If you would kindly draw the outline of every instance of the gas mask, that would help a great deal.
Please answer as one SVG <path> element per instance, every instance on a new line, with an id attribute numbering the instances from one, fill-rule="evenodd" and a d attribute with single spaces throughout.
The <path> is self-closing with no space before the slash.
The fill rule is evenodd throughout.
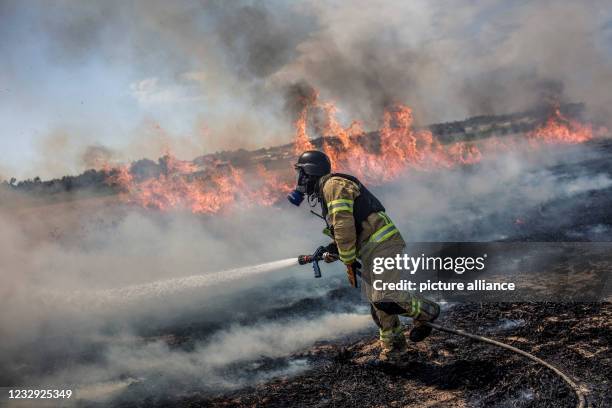
<path id="1" fill-rule="evenodd" d="M 297 172 L 296 188 L 287 196 L 288 201 L 296 206 L 300 206 L 306 195 L 310 195 L 314 193 L 314 179 L 306 174 L 302 168 L 296 168 Z"/>

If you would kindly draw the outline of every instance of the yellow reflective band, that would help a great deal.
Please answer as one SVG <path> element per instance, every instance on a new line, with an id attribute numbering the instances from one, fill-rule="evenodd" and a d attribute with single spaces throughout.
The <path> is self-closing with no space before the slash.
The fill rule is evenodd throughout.
<path id="1" fill-rule="evenodd" d="M 340 254 L 340 260 L 345 263 L 346 263 L 355 259 L 356 257 L 357 259 L 357 255 L 353 252 L 352 254 L 348 255 L 346 255 Z"/>
<path id="2" fill-rule="evenodd" d="M 338 212 L 342 211 L 346 211 L 350 213 L 353 213 L 353 208 L 345 205 L 343 205 L 336 207 L 332 208 L 329 212 L 329 215 L 332 215 Z"/>
<path id="3" fill-rule="evenodd" d="M 383 329 L 379 329 L 379 335 L 381 340 L 387 340 L 393 337 L 393 329 L 389 329 L 385 330 Z"/>
<path id="4" fill-rule="evenodd" d="M 353 200 L 347 199 L 338 199 L 332 201 L 327 204 L 328 209 L 329 209 L 336 204 L 343 203 L 348 205 L 352 207 L 354 202 Z"/>
<path id="5" fill-rule="evenodd" d="M 328 210 L 330 215 L 340 211 L 347 211 L 351 213 L 353 212 L 353 200 L 345 199 L 336 199 L 338 200 L 334 200 L 327 204 Z"/>
<path id="6" fill-rule="evenodd" d="M 411 301 L 410 310 L 407 312 L 402 314 L 402 316 L 410 317 L 412 318 L 416 318 L 420 312 L 420 303 L 416 297 L 411 297 Z"/>
<path id="7" fill-rule="evenodd" d="M 346 258 L 342 256 L 340 256 L 340 260 L 345 264 L 351 264 L 356 260 L 356 256 L 351 256 L 353 257 Z"/>
<path id="8" fill-rule="evenodd" d="M 342 255 L 347 256 L 354 255 L 356 252 L 356 248 L 354 247 L 350 248 L 352 249 L 346 250 L 339 249 L 339 254 Z"/>
<path id="9" fill-rule="evenodd" d="M 382 211 L 377 213 L 385 220 L 386 224 L 392 224 L 391 220 L 390 219 L 386 214 L 386 213 Z"/>
<path id="10" fill-rule="evenodd" d="M 393 223 L 391 223 L 384 226 L 379 229 L 370 237 L 369 242 L 382 242 L 386 240 L 395 234 L 399 232 Z"/>
<path id="11" fill-rule="evenodd" d="M 350 263 L 356 259 L 356 250 L 354 246 L 352 249 L 345 251 L 339 249 L 339 256 L 341 261 L 346 264 L 346 263 Z"/>
<path id="12" fill-rule="evenodd" d="M 379 329 L 379 336 L 380 340 L 387 341 L 400 337 L 403 333 L 403 329 L 401 325 L 394 328 L 388 329 Z"/>

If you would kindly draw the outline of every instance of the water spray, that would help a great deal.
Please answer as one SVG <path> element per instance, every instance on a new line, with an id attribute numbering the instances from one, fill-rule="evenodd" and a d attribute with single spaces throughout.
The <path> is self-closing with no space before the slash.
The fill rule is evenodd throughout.
<path id="1" fill-rule="evenodd" d="M 252 277 L 256 275 L 268 273 L 288 268 L 297 264 L 295 257 L 281 260 L 216 272 L 179 278 L 157 281 L 145 284 L 130 286 L 123 288 L 109 290 L 112 294 L 127 298 L 140 297 L 149 297 L 169 294 L 189 289 L 193 289 L 224 284 L 240 279 Z"/>
<path id="2" fill-rule="evenodd" d="M 74 291 L 69 294 L 52 292 L 45 293 L 49 297 L 57 301 L 72 303 L 103 304 L 117 305 L 122 304 L 130 304 L 151 299 L 173 295 L 190 290 L 223 285 L 233 281 L 251 278 L 257 275 L 270 273 L 298 265 L 296 258 L 288 258 L 282 260 L 202 274 L 176 278 L 159 280 L 151 282 L 109 289 L 100 290 Z"/>

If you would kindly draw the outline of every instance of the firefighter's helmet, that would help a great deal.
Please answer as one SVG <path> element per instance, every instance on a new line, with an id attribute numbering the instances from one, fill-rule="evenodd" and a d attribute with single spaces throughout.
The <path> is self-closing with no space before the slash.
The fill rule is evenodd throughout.
<path id="1" fill-rule="evenodd" d="M 294 166 L 297 172 L 297 180 L 296 187 L 287 197 L 292 204 L 299 206 L 304 199 L 305 195 L 316 198 L 316 186 L 321 177 L 331 173 L 331 163 L 328 157 L 325 153 L 319 151 L 311 150 L 301 154 L 297 162 Z"/>
<path id="2" fill-rule="evenodd" d="M 331 163 L 327 155 L 321 151 L 311 150 L 301 154 L 295 166 L 296 169 L 303 169 L 304 173 L 309 176 L 321 177 L 330 173 L 331 171 Z"/>

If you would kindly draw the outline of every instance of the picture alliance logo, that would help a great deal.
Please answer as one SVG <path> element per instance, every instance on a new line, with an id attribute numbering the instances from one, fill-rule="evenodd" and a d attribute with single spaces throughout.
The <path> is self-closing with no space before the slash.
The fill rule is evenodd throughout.
<path id="1" fill-rule="evenodd" d="M 473 256 L 426 256 L 424 253 L 419 256 L 412 256 L 408 254 L 399 254 L 394 257 L 374 257 L 373 268 L 373 274 L 380 274 L 390 270 L 400 270 L 409 272 L 410 274 L 414 274 L 420 271 L 429 271 L 438 272 L 445 271 L 460 274 L 471 271 L 483 271 L 486 267 L 487 253 L 477 257 Z"/>

